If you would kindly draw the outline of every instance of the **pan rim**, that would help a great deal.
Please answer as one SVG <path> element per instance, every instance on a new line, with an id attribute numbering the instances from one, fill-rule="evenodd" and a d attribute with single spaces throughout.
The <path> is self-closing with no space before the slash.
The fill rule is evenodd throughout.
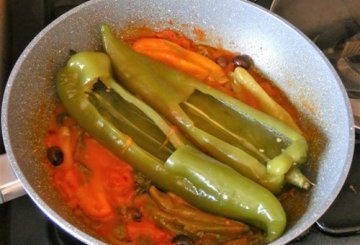
<path id="1" fill-rule="evenodd" d="M 1 111 L 1 125 L 5 149 L 11 166 L 16 176 L 22 184 L 26 192 L 39 209 L 49 218 L 64 230 L 80 241 L 90 244 L 107 244 L 84 232 L 67 221 L 58 214 L 45 202 L 41 198 L 28 181 L 19 167 L 10 142 L 10 136 L 8 130 L 8 110 L 9 100 L 12 93 L 12 88 L 19 69 L 33 49 L 42 38 L 51 30 L 59 24 L 65 19 L 81 10 L 82 9 L 102 1 L 101 0 L 92 1 L 86 2 L 74 8 L 60 16 L 49 24 L 35 36 L 22 52 L 12 69 L 6 84 L 3 96 L 3 101 Z"/>

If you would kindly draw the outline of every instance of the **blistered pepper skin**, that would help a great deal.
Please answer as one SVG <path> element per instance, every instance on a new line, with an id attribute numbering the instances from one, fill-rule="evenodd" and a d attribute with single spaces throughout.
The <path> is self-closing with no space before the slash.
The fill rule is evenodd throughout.
<path id="1" fill-rule="evenodd" d="M 135 168 L 146 175 L 159 187 L 174 193 L 182 197 L 191 204 L 211 213 L 241 221 L 245 221 L 265 230 L 267 242 L 274 240 L 282 234 L 286 224 L 286 216 L 280 203 L 272 193 L 254 182 L 242 176 L 232 169 L 218 161 L 209 157 L 190 145 L 186 141 L 182 141 L 180 135 L 173 142 L 175 150 L 165 162 L 143 149 L 134 140 L 129 144 L 130 135 L 115 126 L 113 122 L 107 118 L 103 117 L 98 108 L 89 99 L 96 81 L 101 80 L 109 90 L 113 90 L 147 114 L 165 133 L 168 127 L 164 119 L 149 107 L 116 84 L 112 77 L 109 58 L 106 54 L 97 52 L 83 52 L 73 56 L 68 63 L 58 74 L 56 84 L 58 95 L 71 116 L 77 121 L 80 126 L 106 147 L 118 156 L 128 162 Z"/>

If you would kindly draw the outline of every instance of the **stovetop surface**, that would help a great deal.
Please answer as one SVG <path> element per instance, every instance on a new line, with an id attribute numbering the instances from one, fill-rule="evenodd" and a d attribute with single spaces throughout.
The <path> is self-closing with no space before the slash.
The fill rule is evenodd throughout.
<path id="1" fill-rule="evenodd" d="M 1 205 L 0 206 L 0 244 L 18 245 L 23 244 L 54 245 L 66 244 L 69 245 L 82 243 L 73 238 L 59 228 L 42 213 L 34 204 L 29 197 L 25 196 Z M 3 75 L 6 78 L 17 58 L 25 47 L 38 32 L 46 26 L 46 24 L 61 14 L 75 6 L 86 1 L 84 0 L 29 0 L 27 1 L 17 0 L 6 1 L 6 10 L 8 29 L 8 39 L 6 43 L 6 57 L 4 60 L 6 69 Z M 359 184 L 360 174 L 360 145 L 357 143 L 355 148 L 354 159 L 349 176 L 339 196 L 329 210 L 319 221 L 322 228 L 318 225 L 314 225 L 306 232 L 290 244 L 360 244 L 360 235 L 342 236 L 335 236 L 326 233 L 320 230 L 332 231 L 360 225 L 360 188 Z M 257 3 L 267 8 L 270 7 L 271 1 L 267 0 L 257 1 Z M 3 89 L 5 84 L 0 84 Z"/>

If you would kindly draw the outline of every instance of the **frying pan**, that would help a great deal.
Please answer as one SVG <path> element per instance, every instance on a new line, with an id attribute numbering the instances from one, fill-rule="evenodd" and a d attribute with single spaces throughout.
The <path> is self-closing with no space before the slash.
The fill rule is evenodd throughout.
<path id="1" fill-rule="evenodd" d="M 301 123 L 304 128 L 311 131 L 310 145 L 312 150 L 309 165 L 306 169 L 306 174 L 315 184 L 309 192 L 307 204 L 304 213 L 294 221 L 290 222 L 285 233 L 273 244 L 284 244 L 295 238 L 308 229 L 327 209 L 336 197 L 344 182 L 351 164 L 354 142 L 354 131 L 352 114 L 344 88 L 337 74 L 323 55 L 305 36 L 288 23 L 268 11 L 250 3 L 237 0 L 208 1 L 192 0 L 175 1 L 161 0 L 144 1 L 140 0 L 97 0 L 87 2 L 62 16 L 49 25 L 29 44 L 15 65 L 7 83 L 2 110 L 2 127 L 5 145 L 12 168 L 29 195 L 42 211 L 61 227 L 80 240 L 88 244 L 103 243 L 100 238 L 75 218 L 63 203 L 52 187 L 48 173 L 42 164 L 45 154 L 43 141 L 51 112 L 57 100 L 54 85 L 54 77 L 58 69 L 64 65 L 69 56 L 69 50 L 101 50 L 101 42 L 99 30 L 100 24 L 107 23 L 119 30 L 127 26 L 144 24 L 155 29 L 173 28 L 180 31 L 192 38 L 197 39 L 193 28 L 199 28 L 206 34 L 204 42 L 216 46 L 220 44 L 226 49 L 243 53 L 251 56 L 256 66 L 285 92 L 302 115 Z"/>

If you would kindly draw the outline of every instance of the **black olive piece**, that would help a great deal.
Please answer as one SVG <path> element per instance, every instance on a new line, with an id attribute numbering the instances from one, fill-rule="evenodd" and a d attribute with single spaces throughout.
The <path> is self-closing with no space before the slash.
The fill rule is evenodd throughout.
<path id="1" fill-rule="evenodd" d="M 139 222 L 142 220 L 142 214 L 139 210 L 135 209 L 132 213 L 132 217 L 134 221 Z"/>
<path id="2" fill-rule="evenodd" d="M 53 146 L 47 149 L 47 157 L 50 162 L 55 166 L 59 166 L 64 160 L 64 156 L 62 150 L 57 146 Z"/>
<path id="3" fill-rule="evenodd" d="M 193 245 L 195 244 L 194 240 L 187 236 L 182 234 L 176 236 L 172 239 L 172 243 L 176 245 Z"/>
<path id="4" fill-rule="evenodd" d="M 225 58 L 227 57 L 221 56 L 217 58 L 216 61 L 216 62 L 220 67 L 225 68 L 227 66 L 228 62 L 229 61 Z"/>
<path id="5" fill-rule="evenodd" d="M 235 67 L 243 67 L 244 69 L 248 69 L 252 63 L 252 61 L 250 57 L 246 55 L 237 55 L 239 56 L 235 56 L 232 60 L 233 63 Z"/>
<path id="6" fill-rule="evenodd" d="M 77 53 L 78 52 L 72 49 L 69 49 L 69 55 L 71 55 L 71 56 Z"/>

